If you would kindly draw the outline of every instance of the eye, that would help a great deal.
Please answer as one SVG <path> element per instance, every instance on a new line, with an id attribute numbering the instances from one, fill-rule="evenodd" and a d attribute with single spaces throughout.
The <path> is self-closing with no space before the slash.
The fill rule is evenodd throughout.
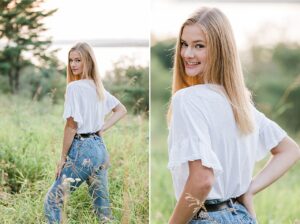
<path id="1" fill-rule="evenodd" d="M 195 48 L 203 48 L 206 47 L 202 44 L 197 44 L 196 43 Z"/>
<path id="2" fill-rule="evenodd" d="M 79 59 L 75 59 L 75 62 L 78 63 L 82 60 Z"/>
<path id="3" fill-rule="evenodd" d="M 181 47 L 187 47 L 188 45 L 185 41 L 181 41 Z"/>

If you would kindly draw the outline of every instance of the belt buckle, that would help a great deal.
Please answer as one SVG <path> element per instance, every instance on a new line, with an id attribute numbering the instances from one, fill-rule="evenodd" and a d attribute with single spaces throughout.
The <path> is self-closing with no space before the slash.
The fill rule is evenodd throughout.
<path id="1" fill-rule="evenodd" d="M 85 140 L 84 139 L 81 135 L 81 134 L 76 133 L 75 138 L 81 141 L 81 140 Z"/>

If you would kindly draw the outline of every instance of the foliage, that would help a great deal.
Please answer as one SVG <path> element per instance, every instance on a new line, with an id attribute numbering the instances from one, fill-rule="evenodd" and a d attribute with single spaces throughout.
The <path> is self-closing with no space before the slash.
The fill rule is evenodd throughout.
<path id="1" fill-rule="evenodd" d="M 64 100 L 64 94 L 66 86 L 66 70 L 65 66 L 58 61 L 53 63 L 49 60 L 49 65 L 43 67 L 39 69 L 32 65 L 27 67 L 22 71 L 22 75 L 20 79 L 20 94 L 25 97 L 31 99 L 37 100 L 39 101 L 46 97 L 51 96 L 53 103 L 58 103 Z"/>
<path id="2" fill-rule="evenodd" d="M 149 107 L 149 68 L 147 67 L 129 65 L 127 67 L 122 64 L 122 59 L 114 64 L 114 70 L 107 73 L 103 81 L 105 86 L 110 90 L 112 94 L 116 95 L 129 110 L 135 114 L 142 113 L 148 113 Z"/>
<path id="3" fill-rule="evenodd" d="M 166 39 L 168 40 L 157 42 L 151 49 L 151 56 L 153 55 L 158 57 L 161 63 L 165 68 L 170 69 L 173 67 L 173 56 L 175 51 L 175 47 L 176 39 Z"/>
<path id="4" fill-rule="evenodd" d="M 260 109 L 273 119 L 276 119 L 279 123 L 292 132 L 296 132 L 300 131 L 300 119 L 290 119 L 291 117 L 295 118 L 299 117 L 300 111 L 300 101 L 298 100 L 300 96 L 300 47 L 298 44 L 286 43 L 278 43 L 272 48 L 267 48 L 260 46 L 253 46 L 250 52 L 249 61 L 244 61 L 244 67 L 246 68 L 247 82 L 254 94 L 254 100 Z"/>
<path id="5" fill-rule="evenodd" d="M 41 9 L 40 5 L 45 1 L 43 0 L 25 0 L 23 1 L 8 0 L 0 2 L 0 40 L 4 43 L 4 47 L 0 52 L 0 74 L 8 77 L 10 92 L 15 93 L 19 91 L 20 84 L 19 81 L 22 70 L 30 65 L 35 64 L 41 68 L 46 65 L 57 62 L 54 55 L 55 51 L 49 52 L 47 51 L 51 44 L 51 39 L 43 36 L 43 32 L 47 30 L 42 20 L 47 17 L 52 15 L 56 10 L 47 10 Z"/>

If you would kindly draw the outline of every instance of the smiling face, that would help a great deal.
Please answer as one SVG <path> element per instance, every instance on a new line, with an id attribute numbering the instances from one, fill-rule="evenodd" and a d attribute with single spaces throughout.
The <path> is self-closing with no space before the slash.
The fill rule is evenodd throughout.
<path id="1" fill-rule="evenodd" d="M 70 52 L 69 57 L 69 65 L 72 71 L 73 75 L 81 75 L 83 71 L 83 64 L 80 53 L 78 51 L 74 50 Z"/>
<path id="2" fill-rule="evenodd" d="M 195 24 L 191 25 L 186 25 L 183 29 L 181 37 L 181 51 L 180 49 L 181 58 L 183 62 L 185 70 L 186 75 L 193 77 L 197 76 L 202 74 L 205 68 L 207 59 L 207 46 L 205 34 L 199 26 Z"/>

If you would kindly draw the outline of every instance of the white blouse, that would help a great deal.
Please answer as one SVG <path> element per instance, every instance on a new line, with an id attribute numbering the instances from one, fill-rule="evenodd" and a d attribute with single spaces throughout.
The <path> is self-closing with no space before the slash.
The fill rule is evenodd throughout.
<path id="1" fill-rule="evenodd" d="M 239 196 L 246 192 L 251 181 L 255 162 L 264 158 L 271 149 L 278 145 L 281 140 L 287 135 L 277 124 L 266 117 L 253 106 L 253 114 L 255 122 L 255 131 L 248 135 L 241 135 L 235 121 L 231 105 L 225 96 L 223 87 L 211 84 L 201 84 L 182 89 L 176 92 L 172 99 L 172 116 L 169 129 L 168 144 L 169 160 L 168 167 L 171 171 L 176 198 L 178 200 L 183 190 L 189 174 L 188 161 L 201 160 L 203 166 L 212 168 L 215 176 L 215 182 L 209 194 L 207 199 L 227 199 Z"/>
<path id="2" fill-rule="evenodd" d="M 95 85 L 94 80 L 84 79 L 82 80 L 74 81 L 68 84 L 67 86 L 65 98 L 63 118 L 65 120 L 70 117 L 73 117 L 74 121 L 77 122 L 77 133 L 93 133 L 100 130 L 104 123 L 104 119 L 107 114 L 116 106 L 121 102 L 107 91 L 104 91 L 105 99 L 100 101 L 97 94 Z"/>

